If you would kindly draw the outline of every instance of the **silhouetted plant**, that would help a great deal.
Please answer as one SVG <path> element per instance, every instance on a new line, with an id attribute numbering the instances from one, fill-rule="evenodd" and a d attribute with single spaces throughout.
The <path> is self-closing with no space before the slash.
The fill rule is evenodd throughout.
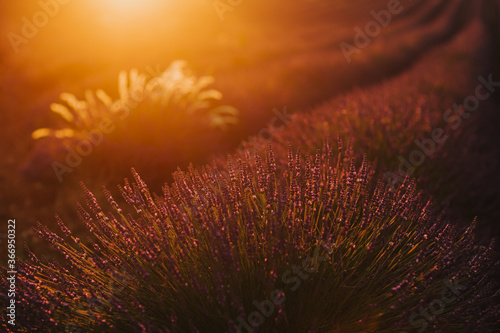
<path id="1" fill-rule="evenodd" d="M 126 118 L 139 104 L 148 101 L 158 104 L 158 108 L 149 108 L 141 111 L 148 114 L 142 114 L 141 117 L 150 118 L 151 122 L 157 121 L 159 117 L 176 117 L 170 113 L 184 113 L 184 116 L 201 115 L 208 118 L 212 127 L 224 128 L 228 125 L 237 123 L 238 112 L 234 107 L 226 106 L 213 107 L 212 102 L 222 99 L 222 94 L 214 89 L 205 89 L 215 81 L 212 76 L 195 77 L 189 69 L 185 61 L 176 61 L 159 76 L 148 79 L 148 75 L 139 73 L 137 69 L 132 69 L 129 74 L 125 71 L 120 72 L 118 79 L 119 99 L 113 100 L 104 90 L 97 90 L 95 94 L 89 90 L 85 93 L 86 100 L 82 101 L 72 94 L 68 93 L 61 94 L 61 100 L 67 104 L 54 103 L 50 106 L 52 111 L 60 116 L 70 126 L 62 129 L 55 129 L 42 128 L 33 132 L 32 137 L 36 139 L 48 136 L 59 138 L 86 138 L 84 131 L 89 131 L 99 127 L 100 122 L 104 119 Z"/>
<path id="2" fill-rule="evenodd" d="M 29 330 L 44 324 L 47 330 L 57 331 L 72 322 L 87 332 L 113 331 L 118 332 L 236 332 L 243 319 L 249 326 L 248 315 L 257 310 L 255 304 L 268 299 L 275 289 L 282 291 L 280 304 L 274 304 L 272 313 L 259 324 L 257 332 L 390 332 L 415 329 L 408 321 L 412 313 L 440 295 L 445 280 L 467 287 L 432 323 L 436 330 L 455 332 L 473 328 L 487 331 L 498 318 L 498 288 L 490 277 L 490 269 L 496 264 L 492 248 L 474 247 L 473 224 L 463 233 L 432 212 L 431 205 L 417 192 L 414 181 L 408 179 L 394 190 L 373 177 L 373 170 L 366 159 L 357 168 L 350 148 L 344 149 L 340 141 L 338 156 L 327 140 L 314 156 L 305 156 L 288 148 L 286 165 L 281 165 L 270 146 L 264 156 L 228 159 L 224 171 L 212 166 L 176 172 L 173 186 L 164 186 L 162 197 L 152 194 L 138 174 L 133 170 L 134 180 L 118 188 L 130 207 L 120 207 L 106 188 L 104 192 L 112 209 L 107 214 L 88 189 L 83 187 L 89 211 L 78 205 L 79 217 L 93 235 L 86 244 L 72 235 L 70 230 L 58 219 L 64 239 L 40 224 L 35 230 L 66 258 L 65 263 L 49 262 L 30 253 L 31 260 L 20 265 L 18 278 L 23 296 L 19 311 L 19 326 Z M 313 255 L 322 255 L 323 261 L 310 271 L 303 261 Z M 30 317 L 30 306 L 37 311 L 37 317 Z M 110 283 L 121 288 L 109 288 Z"/>
<path id="3" fill-rule="evenodd" d="M 119 97 L 115 100 L 102 90 L 85 92 L 85 100 L 80 100 L 71 93 L 61 93 L 61 100 L 65 103 L 53 103 L 50 108 L 64 123 L 59 129 L 41 128 L 32 133 L 33 138 L 39 140 L 26 167 L 26 174 L 38 179 L 42 173 L 50 181 L 57 179 L 61 182 L 63 173 L 72 172 L 73 168 L 81 163 L 81 157 L 91 156 L 85 170 L 108 169 L 113 173 L 121 175 L 119 181 L 132 165 L 143 170 L 157 170 L 164 167 L 174 170 L 177 166 L 202 160 L 215 151 L 226 148 L 227 128 L 238 122 L 239 111 L 233 107 L 219 104 L 223 95 L 217 90 L 208 88 L 215 80 L 210 76 L 195 77 L 184 61 L 176 61 L 157 77 L 150 77 L 133 69 L 128 73 L 124 71 L 119 74 L 118 85 Z"/>

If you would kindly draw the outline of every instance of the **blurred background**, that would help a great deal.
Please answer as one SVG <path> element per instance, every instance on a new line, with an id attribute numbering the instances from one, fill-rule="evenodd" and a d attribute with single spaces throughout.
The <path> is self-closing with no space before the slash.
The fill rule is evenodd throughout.
<path id="1" fill-rule="evenodd" d="M 272 108 L 283 108 L 287 96 L 274 98 L 273 94 L 286 82 L 283 77 L 270 73 L 269 68 L 287 73 L 286 67 L 293 57 L 306 51 L 310 44 L 324 44 L 324 36 L 313 31 L 322 28 L 330 34 L 341 26 L 345 15 L 335 9 L 351 10 L 350 16 L 358 15 L 346 1 L 337 1 L 334 6 L 320 1 L 299 1 L 300 5 L 292 8 L 279 1 L 256 2 L 247 0 L 220 16 L 210 0 L 141 0 L 43 1 L 0 2 L 0 124 L 2 158 L 0 164 L 0 219 L 16 218 L 18 223 L 17 238 L 28 241 L 32 235 L 31 227 L 38 221 L 52 225 L 56 211 L 65 219 L 75 221 L 74 204 L 82 198 L 78 182 L 82 179 L 93 191 L 108 183 L 113 190 L 129 173 L 130 167 L 135 166 L 141 172 L 141 165 L 134 165 L 129 158 L 121 168 L 110 166 L 96 156 L 90 156 L 71 173 L 65 173 L 63 182 L 58 181 L 50 165 L 55 160 L 61 160 L 61 147 L 48 138 L 37 140 L 31 139 L 31 133 L 38 128 L 61 128 L 59 118 L 50 111 L 50 104 L 59 101 L 60 93 L 69 92 L 82 99 L 86 90 L 104 89 L 112 98 L 118 98 L 117 78 L 120 71 L 136 68 L 143 73 L 158 75 L 177 59 L 185 60 L 197 75 L 210 75 L 216 78 L 215 85 L 223 94 L 228 103 L 240 109 L 241 122 L 221 133 L 211 133 L 218 138 L 212 146 L 206 144 L 181 159 L 174 155 L 167 158 L 162 168 L 153 173 L 150 169 L 144 176 L 155 190 L 159 190 L 163 181 L 167 181 L 178 166 L 186 167 L 189 162 L 205 162 L 211 153 L 229 149 L 264 125 L 273 115 Z M 311 25 L 314 21 L 313 13 L 324 15 L 319 7 L 328 8 L 337 15 L 325 27 Z M 358 19 L 362 21 L 367 12 L 360 12 Z M 78 229 L 79 223 L 67 222 Z M 98 146 L 94 153 L 99 156 Z M 179 147 L 186 151 L 190 147 Z M 185 128 L 176 129 L 181 133 Z"/>
<path id="2" fill-rule="evenodd" d="M 373 20 L 372 10 L 387 10 L 388 0 L 297 0 L 292 3 L 280 0 L 254 1 L 222 1 L 200 0 L 42 0 L 36 1 L 0 2 L 0 125 L 2 158 L 0 162 L 0 220 L 17 219 L 17 239 L 29 241 L 35 249 L 38 241 L 30 229 L 38 221 L 53 227 L 56 211 L 75 232 L 82 231 L 75 214 L 75 202 L 83 200 L 78 182 L 83 181 L 98 197 L 103 184 L 117 194 L 116 185 L 130 175 L 130 168 L 135 167 L 155 192 L 159 192 L 163 183 L 171 181 L 171 174 L 179 167 L 184 169 L 190 164 L 199 165 L 211 162 L 211 156 L 230 152 L 249 136 L 257 134 L 276 115 L 272 110 L 287 107 L 288 113 L 295 115 L 308 110 L 355 86 L 364 86 L 392 76 L 406 68 L 428 49 L 449 39 L 467 23 L 471 1 L 401 1 L 401 11 L 391 19 L 391 24 L 381 29 L 368 49 L 353 55 L 352 63 L 347 62 L 339 46 L 342 41 L 353 44 L 354 28 Z M 32 132 L 40 128 L 61 128 L 61 119 L 49 109 L 51 104 L 60 102 L 60 95 L 68 91 L 83 101 L 86 91 L 105 90 L 113 100 L 119 99 L 118 78 L 120 72 L 134 69 L 156 77 L 178 59 L 185 60 L 196 77 L 209 76 L 215 78 L 212 87 L 222 94 L 221 104 L 230 105 L 238 110 L 238 121 L 223 128 L 212 128 L 201 123 L 191 127 L 188 122 L 174 123 L 162 135 L 148 130 L 161 120 L 153 118 L 143 128 L 144 136 L 156 140 L 149 148 L 114 145 L 99 146 L 60 182 L 51 167 L 52 162 L 64 159 L 64 143 L 47 137 L 33 141 Z M 125 131 L 113 134 L 115 144 L 128 135 Z"/>

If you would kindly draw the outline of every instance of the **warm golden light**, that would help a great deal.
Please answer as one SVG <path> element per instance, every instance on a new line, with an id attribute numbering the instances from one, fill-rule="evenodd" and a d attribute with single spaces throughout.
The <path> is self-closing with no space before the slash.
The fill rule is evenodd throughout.
<path id="1" fill-rule="evenodd" d="M 93 12 L 92 16 L 105 25 L 112 26 L 118 28 L 126 26 L 130 27 L 131 25 L 135 26 L 147 24 L 158 15 L 165 12 L 165 9 L 170 7 L 170 3 L 160 0 L 96 0 L 87 3 L 87 7 Z"/>
<path id="2" fill-rule="evenodd" d="M 146 11 L 154 10 L 155 5 L 159 4 L 159 0 L 102 0 L 98 2 L 100 2 L 104 8 L 102 8 L 108 12 L 113 11 L 117 13 L 127 14 L 140 13 Z"/>

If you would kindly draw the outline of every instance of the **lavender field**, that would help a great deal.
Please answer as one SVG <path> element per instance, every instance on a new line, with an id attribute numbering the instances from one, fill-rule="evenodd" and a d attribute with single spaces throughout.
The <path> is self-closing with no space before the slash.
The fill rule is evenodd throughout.
<path id="1" fill-rule="evenodd" d="M 0 162 L 0 328 L 1 332 L 219 332 L 223 333 L 406 332 L 500 332 L 500 131 L 500 0 L 271 0 L 264 2 L 237 0 L 94 0 L 84 1 L 42 0 L 0 4 L 0 121 L 2 158 Z"/>

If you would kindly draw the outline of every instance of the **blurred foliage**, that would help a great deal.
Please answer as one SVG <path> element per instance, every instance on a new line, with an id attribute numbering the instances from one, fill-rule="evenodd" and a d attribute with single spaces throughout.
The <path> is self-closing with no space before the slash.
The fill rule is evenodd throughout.
<path id="1" fill-rule="evenodd" d="M 205 117 L 212 128 L 226 129 L 229 125 L 238 123 L 238 110 L 231 106 L 223 105 L 214 106 L 214 101 L 222 100 L 222 93 L 214 89 L 207 89 L 215 80 L 210 76 L 203 76 L 199 78 L 193 75 L 185 61 L 174 61 L 160 76 L 149 78 L 150 74 L 139 73 L 138 69 L 133 69 L 128 73 L 124 71 L 120 72 L 118 79 L 119 98 L 115 101 L 104 91 L 99 89 L 95 93 L 87 89 L 84 100 L 80 100 L 74 95 L 70 93 L 62 93 L 60 97 L 64 103 L 54 103 L 50 105 L 51 110 L 62 118 L 69 126 L 61 129 L 40 128 L 32 133 L 33 140 L 49 136 L 57 138 L 85 138 L 83 131 L 97 128 L 103 119 L 126 119 L 130 113 L 137 109 L 139 104 L 151 102 L 157 106 L 148 109 L 141 116 L 156 122 L 158 117 L 180 112 L 187 117 L 198 116 Z"/>

